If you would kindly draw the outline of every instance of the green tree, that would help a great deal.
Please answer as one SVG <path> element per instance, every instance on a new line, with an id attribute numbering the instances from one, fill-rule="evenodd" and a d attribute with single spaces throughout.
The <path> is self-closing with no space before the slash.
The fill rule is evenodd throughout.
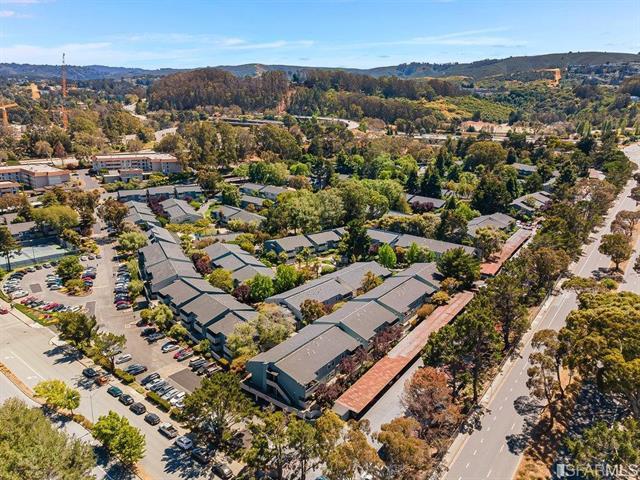
<path id="1" fill-rule="evenodd" d="M 303 301 L 300 306 L 300 310 L 302 318 L 302 322 L 307 325 L 318 319 L 325 315 L 326 315 L 327 311 L 324 304 L 317 300 L 309 298 Z"/>
<path id="2" fill-rule="evenodd" d="M 220 268 L 219 268 L 212 271 L 207 277 L 208 282 L 214 287 L 218 288 L 230 294 L 234 287 L 234 282 L 230 271 Z"/>
<path id="3" fill-rule="evenodd" d="M 254 412 L 252 402 L 245 395 L 240 386 L 239 379 L 234 375 L 218 372 L 209 377 L 202 380 L 199 387 L 184 398 L 185 407 L 182 414 L 185 425 L 204 443 L 209 444 L 220 445 L 221 450 L 238 454 L 237 450 L 228 443 L 239 424 L 251 418 Z"/>
<path id="4" fill-rule="evenodd" d="M 288 454 L 288 437 L 287 433 L 288 425 L 288 420 L 285 414 L 281 411 L 267 412 L 248 426 L 251 433 L 251 445 L 245 453 L 244 460 L 248 465 L 256 469 L 263 469 L 268 466 L 274 470 L 275 475 L 278 480 L 283 480 L 285 469 L 289 463 L 291 458 Z"/>
<path id="5" fill-rule="evenodd" d="M 477 228 L 475 240 L 475 245 L 482 253 L 483 259 L 486 261 L 490 260 L 493 255 L 501 250 L 506 238 L 506 234 L 500 230 L 491 227 Z"/>
<path id="6" fill-rule="evenodd" d="M 361 223 L 353 222 L 348 225 L 344 234 L 341 239 L 340 246 L 340 251 L 346 256 L 354 261 L 360 260 L 366 257 L 369 253 L 371 243 L 371 239 L 368 234 L 366 227 Z"/>
<path id="7" fill-rule="evenodd" d="M 144 283 L 140 280 L 136 279 L 132 279 L 129 284 L 128 288 L 129 294 L 131 299 L 134 300 L 141 295 L 144 290 Z"/>
<path id="8" fill-rule="evenodd" d="M 147 237 L 143 234 L 139 232 L 126 232 L 121 234 L 118 238 L 118 242 L 120 249 L 129 254 L 133 254 L 142 248 L 147 245 L 148 241 Z"/>
<path id="9" fill-rule="evenodd" d="M 77 256 L 67 256 L 60 260 L 56 269 L 56 272 L 64 282 L 69 280 L 78 278 L 84 269 Z"/>
<path id="10" fill-rule="evenodd" d="M 290 415 L 287 431 L 287 445 L 292 453 L 293 464 L 290 468 L 295 469 L 296 463 L 299 474 L 300 480 L 306 480 L 306 475 L 311 465 L 313 465 L 320 454 L 320 440 L 316 428 L 306 421 L 300 419 L 294 415 Z"/>
<path id="11" fill-rule="evenodd" d="M 188 337 L 189 333 L 187 329 L 181 324 L 179 323 L 175 323 L 177 324 L 172 325 L 168 333 L 168 336 L 177 340 L 181 340 Z"/>
<path id="12" fill-rule="evenodd" d="M 78 391 L 70 387 L 64 382 L 61 380 L 48 380 L 39 382 L 34 388 L 34 391 L 36 396 L 43 399 L 45 403 L 57 409 L 62 409 L 69 410 L 73 416 L 73 411 L 79 407 L 80 403 L 80 395 Z"/>
<path id="13" fill-rule="evenodd" d="M 241 197 L 240 193 L 239 188 L 235 185 L 224 183 L 221 187 L 221 200 L 223 204 L 238 207 L 240 204 Z"/>
<path id="14" fill-rule="evenodd" d="M 420 188 L 420 194 L 424 196 L 436 198 L 440 198 L 441 194 L 441 181 L 440 173 L 434 168 L 429 168 L 425 173 L 421 181 Z"/>
<path id="15" fill-rule="evenodd" d="M 302 275 L 298 272 L 294 266 L 283 264 L 277 266 L 275 278 L 273 282 L 275 291 L 277 293 L 281 293 L 289 290 L 301 284 L 303 280 Z"/>
<path id="16" fill-rule="evenodd" d="M 617 421 L 610 425 L 600 421 L 585 429 L 579 437 L 566 439 L 566 444 L 575 462 L 577 467 L 581 467 L 581 471 L 597 473 L 593 470 L 593 465 L 605 465 L 611 468 L 615 466 L 624 467 L 630 472 L 631 467 L 640 463 L 640 423 L 636 419 L 628 418 L 621 421 Z M 593 478 L 605 478 L 594 474 Z"/>
<path id="17" fill-rule="evenodd" d="M 422 262 L 427 262 L 432 260 L 433 254 L 427 250 L 418 246 L 416 242 L 412 242 L 405 254 L 406 263 L 410 264 Z"/>
<path id="18" fill-rule="evenodd" d="M 160 304 L 156 306 L 151 308 L 145 309 L 141 311 L 141 318 L 146 320 L 156 325 L 159 329 L 164 330 L 169 329 L 173 321 L 174 317 L 173 313 L 169 307 L 163 304 Z"/>
<path id="19" fill-rule="evenodd" d="M 503 340 L 504 350 L 507 351 L 512 347 L 513 343 L 517 341 L 526 330 L 528 326 L 528 310 L 526 304 L 526 290 L 522 287 L 523 282 L 521 272 L 515 270 L 510 268 L 504 268 L 500 274 L 489 281 L 487 292 L 490 296 L 496 318 L 500 324 Z"/>
<path id="20" fill-rule="evenodd" d="M 103 356 L 109 360 L 110 364 L 111 372 L 115 372 L 115 359 L 116 355 L 123 350 L 126 344 L 126 336 L 122 334 L 116 334 L 112 332 L 100 332 L 95 337 L 94 345 L 97 351 Z"/>
<path id="21" fill-rule="evenodd" d="M 7 480 L 23 480 L 28 479 L 39 480 L 54 479 L 77 480 L 90 480 L 94 478 L 91 472 L 96 467 L 96 460 L 90 445 L 75 437 L 67 434 L 52 424 L 44 415 L 41 409 L 28 407 L 24 402 L 15 398 L 10 398 L 0 405 L 0 453 L 0 478 Z"/>
<path id="22" fill-rule="evenodd" d="M 473 284 L 480 276 L 480 267 L 479 260 L 474 256 L 465 252 L 466 251 L 461 247 L 448 250 L 437 259 L 437 270 L 446 278 L 452 278 L 458 281 L 462 288 L 470 288 Z"/>
<path id="23" fill-rule="evenodd" d="M 38 227 L 41 229 L 48 227 L 52 229 L 59 235 L 66 229 L 73 228 L 79 225 L 80 221 L 78 213 L 71 207 L 64 205 L 54 205 L 46 207 L 33 210 L 32 216 Z"/>
<path id="24" fill-rule="evenodd" d="M 506 161 L 507 153 L 505 149 L 500 144 L 490 141 L 480 141 L 475 143 L 468 149 L 465 161 L 465 168 L 472 170 L 479 166 L 483 166 L 489 171 L 494 169 L 499 165 Z"/>
<path id="25" fill-rule="evenodd" d="M 66 341 L 75 347 L 81 349 L 90 346 L 98 331 L 97 321 L 94 316 L 89 316 L 83 313 L 77 312 L 65 312 L 59 314 L 57 326 L 59 331 L 59 335 L 62 340 Z"/>
<path id="26" fill-rule="evenodd" d="M 619 266 L 621 262 L 628 260 L 633 252 L 633 249 L 627 236 L 621 233 L 606 234 L 602 238 L 601 243 L 598 249 L 601 254 L 609 256 L 615 265 L 615 270 L 619 270 Z"/>
<path id="27" fill-rule="evenodd" d="M 399 478 L 413 480 L 420 478 L 420 474 L 428 470 L 432 462 L 431 458 L 430 447 L 420 436 L 420 424 L 413 418 L 399 417 L 381 426 L 381 431 L 374 436 L 381 445 L 385 453 L 385 463 L 387 472 L 390 478 Z"/>
<path id="28" fill-rule="evenodd" d="M 9 230 L 6 226 L 0 226 L 0 253 L 6 258 L 8 270 L 11 270 L 11 264 L 10 259 L 12 255 L 20 253 L 22 248 L 20 244 L 12 235 Z"/>
<path id="29" fill-rule="evenodd" d="M 360 290 L 363 293 L 369 292 L 383 283 L 381 278 L 370 271 L 366 272 L 361 281 L 361 285 Z"/>
<path id="30" fill-rule="evenodd" d="M 392 247 L 387 244 L 382 244 L 378 250 L 378 259 L 379 263 L 385 267 L 392 269 L 396 267 L 397 259 L 396 254 Z"/>
<path id="31" fill-rule="evenodd" d="M 98 209 L 98 213 L 107 225 L 118 232 L 122 231 L 124 224 L 124 220 L 128 213 L 128 207 L 122 203 L 112 198 L 108 198 L 104 202 Z"/>
<path id="32" fill-rule="evenodd" d="M 246 282 L 250 289 L 250 298 L 252 302 L 262 302 L 267 298 L 274 294 L 274 289 L 273 282 L 271 278 L 265 275 L 258 274 L 250 280 Z"/>
<path id="33" fill-rule="evenodd" d="M 124 464 L 132 466 L 144 457 L 146 449 L 146 442 L 144 434 L 141 433 L 139 429 L 131 425 L 126 417 L 120 415 L 110 410 L 107 415 L 99 417 L 92 430 L 93 436 L 99 441 L 114 455 Z"/>
<path id="34" fill-rule="evenodd" d="M 489 214 L 497 212 L 504 211 L 513 198 L 507 189 L 504 181 L 499 176 L 492 174 L 485 174 L 480 179 L 480 181 L 473 194 L 471 202 L 472 207 L 484 214 Z"/>

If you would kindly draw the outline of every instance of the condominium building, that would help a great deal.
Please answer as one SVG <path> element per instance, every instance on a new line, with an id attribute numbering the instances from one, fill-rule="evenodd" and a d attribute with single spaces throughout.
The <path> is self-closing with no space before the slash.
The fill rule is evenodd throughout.
<path id="1" fill-rule="evenodd" d="M 105 155 L 97 155 L 92 158 L 92 167 L 94 171 L 103 170 L 118 170 L 139 169 L 145 172 L 156 172 L 166 174 L 182 172 L 182 166 L 176 157 L 170 154 L 154 152 L 148 153 L 120 153 Z"/>
<path id="2" fill-rule="evenodd" d="M 15 182 L 31 188 L 40 188 L 58 185 L 69 181 L 70 175 L 68 171 L 52 167 L 48 165 L 20 165 L 16 166 L 10 166 L 0 167 L 0 181 L 7 182 Z"/>

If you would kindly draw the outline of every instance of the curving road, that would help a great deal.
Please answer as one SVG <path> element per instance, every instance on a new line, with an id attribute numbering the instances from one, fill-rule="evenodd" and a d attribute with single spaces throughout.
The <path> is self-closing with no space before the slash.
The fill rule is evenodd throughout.
<path id="1" fill-rule="evenodd" d="M 470 434 L 460 434 L 451 446 L 444 463 L 448 469 L 443 477 L 449 480 L 511 480 L 517 470 L 526 441 L 527 420 L 535 417 L 536 410 L 527 409 L 528 388 L 526 387 L 528 359 L 532 351 L 530 341 L 536 331 L 549 328 L 558 330 L 563 327 L 568 313 L 577 307 L 575 292 L 563 292 L 559 295 L 549 297 L 534 320 L 530 329 L 523 338 L 524 347 L 519 356 L 506 364 L 481 401 L 487 412 L 481 419 L 481 427 Z M 636 210 L 636 204 L 629 196 L 635 181 L 631 180 L 625 187 L 608 213 L 604 226 L 593 234 L 580 259 L 570 266 L 570 272 L 580 276 L 589 276 L 600 268 L 610 267 L 610 259 L 599 253 L 598 248 L 602 235 L 608 233 L 611 222 L 620 210 Z M 621 289 L 640 292 L 640 278 L 633 269 L 631 260 L 626 268 Z M 623 150 L 635 164 L 640 163 L 640 145 L 636 144 Z M 635 257 L 639 248 L 637 240 Z"/>

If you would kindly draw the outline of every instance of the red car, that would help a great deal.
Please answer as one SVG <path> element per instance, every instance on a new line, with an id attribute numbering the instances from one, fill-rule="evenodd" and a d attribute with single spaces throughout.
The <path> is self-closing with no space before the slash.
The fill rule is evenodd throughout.
<path id="1" fill-rule="evenodd" d="M 192 351 L 190 348 L 186 348 L 184 349 L 179 350 L 174 354 L 173 358 L 176 359 Z"/>
<path id="2" fill-rule="evenodd" d="M 49 304 L 43 307 L 43 310 L 48 311 L 60 305 L 60 304 L 54 302 L 54 303 Z"/>
<path id="3" fill-rule="evenodd" d="M 2 315 L 9 313 L 9 310 L 5 308 L 0 308 L 0 314 L 4 314 Z"/>
<path id="4" fill-rule="evenodd" d="M 20 303 L 24 305 L 29 302 L 36 299 L 35 298 L 34 296 L 30 296 L 21 300 Z"/>

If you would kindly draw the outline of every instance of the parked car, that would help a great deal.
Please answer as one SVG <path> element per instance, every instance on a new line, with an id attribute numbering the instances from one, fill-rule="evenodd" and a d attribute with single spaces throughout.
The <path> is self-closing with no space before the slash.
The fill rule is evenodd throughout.
<path id="1" fill-rule="evenodd" d="M 129 366 L 124 370 L 128 373 L 132 375 L 138 375 L 147 371 L 147 367 L 139 364 L 134 364 Z"/>
<path id="2" fill-rule="evenodd" d="M 155 373 L 152 373 L 143 378 L 140 382 L 141 385 L 144 386 L 157 379 L 161 377 L 160 376 L 157 372 L 153 372 Z"/>
<path id="3" fill-rule="evenodd" d="M 150 386 L 149 390 L 156 392 L 161 389 L 167 386 L 167 382 L 163 380 L 158 381 L 160 382 L 154 383 Z"/>
<path id="4" fill-rule="evenodd" d="M 62 288 L 60 284 L 54 284 L 49 287 L 50 290 L 60 290 Z"/>
<path id="5" fill-rule="evenodd" d="M 186 395 L 186 393 L 182 391 L 179 391 L 174 397 L 170 399 L 170 403 L 173 407 L 174 406 L 183 399 Z"/>
<path id="6" fill-rule="evenodd" d="M 195 372 L 208 363 L 205 359 L 202 360 L 191 365 L 191 370 Z"/>
<path id="7" fill-rule="evenodd" d="M 107 393 L 114 397 L 120 397 L 123 393 L 121 389 L 119 387 L 115 386 L 112 386 L 107 389 Z"/>
<path id="8" fill-rule="evenodd" d="M 165 423 L 160 426 L 158 430 L 161 434 L 170 439 L 172 439 L 178 436 L 178 432 L 174 426 L 170 423 Z"/>
<path id="9" fill-rule="evenodd" d="M 127 354 L 129 353 L 118 356 L 115 360 L 115 364 L 120 364 L 128 362 L 132 360 L 132 358 L 131 354 Z"/>
<path id="10" fill-rule="evenodd" d="M 167 342 L 162 346 L 161 350 L 163 353 L 167 353 L 178 349 L 179 348 L 180 348 L 178 344 L 173 342 Z"/>
<path id="11" fill-rule="evenodd" d="M 82 374 L 87 378 L 88 378 L 92 379 L 98 376 L 98 372 L 94 369 L 90 367 L 83 369 Z"/>
<path id="12" fill-rule="evenodd" d="M 162 379 L 158 377 L 151 381 L 146 384 L 145 387 L 147 390 L 151 390 L 157 385 L 163 381 Z"/>
<path id="13" fill-rule="evenodd" d="M 212 455 L 207 449 L 203 448 L 196 448 L 191 451 L 191 455 L 194 460 L 203 465 L 207 464 L 211 461 Z"/>
<path id="14" fill-rule="evenodd" d="M 122 310 L 126 309 L 131 308 L 131 304 L 129 303 L 121 303 L 115 306 L 117 310 Z"/>
<path id="15" fill-rule="evenodd" d="M 5 308 L 0 308 L 0 314 L 4 315 L 9 313 L 9 310 Z"/>
<path id="16" fill-rule="evenodd" d="M 213 470 L 215 474 L 223 480 L 230 480 L 233 478 L 233 474 L 229 466 L 223 463 L 219 463 L 219 464 L 214 465 Z"/>
<path id="17" fill-rule="evenodd" d="M 14 291 L 11 296 L 12 299 L 17 299 L 25 297 L 29 295 L 27 291 L 23 290 L 16 290 L 18 291 Z"/>
<path id="18" fill-rule="evenodd" d="M 171 388 L 164 392 L 163 393 L 161 396 L 162 399 L 169 401 L 174 395 L 178 393 L 178 390 L 172 387 Z"/>
<path id="19" fill-rule="evenodd" d="M 149 414 L 145 415 L 144 420 L 151 425 L 157 425 L 161 420 L 159 416 L 157 414 L 153 413 L 147 413 Z"/>
<path id="20" fill-rule="evenodd" d="M 157 329 L 154 327 L 147 327 L 142 330 L 140 334 L 141 336 L 145 337 L 157 332 Z"/>
<path id="21" fill-rule="evenodd" d="M 189 350 L 180 355 L 177 359 L 179 362 L 187 359 L 193 356 L 194 354 L 195 353 L 191 350 Z"/>
<path id="22" fill-rule="evenodd" d="M 137 327 L 142 327 L 148 325 L 150 325 L 149 324 L 148 320 L 144 319 L 141 319 L 137 321 L 136 324 Z"/>
<path id="23" fill-rule="evenodd" d="M 119 397 L 119 401 L 126 406 L 132 405 L 134 402 L 134 401 L 133 397 L 127 394 L 123 394 Z"/>
<path id="24" fill-rule="evenodd" d="M 189 438 L 185 436 L 180 436 L 182 437 L 177 438 L 175 442 L 175 443 L 180 449 L 185 450 L 189 450 L 191 449 L 193 445 L 193 441 Z"/>
<path id="25" fill-rule="evenodd" d="M 174 354 L 173 358 L 176 359 L 182 355 L 183 354 L 190 350 L 190 348 L 185 348 L 181 349 L 177 352 Z"/>
<path id="26" fill-rule="evenodd" d="M 146 413 L 146 409 L 145 405 L 139 402 L 136 402 L 129 406 L 130 411 L 131 411 L 137 415 L 140 415 Z"/>
<path id="27" fill-rule="evenodd" d="M 146 337 L 146 341 L 150 344 L 155 342 L 161 339 L 165 338 L 165 334 L 159 332 L 149 335 L 150 336 Z"/>

